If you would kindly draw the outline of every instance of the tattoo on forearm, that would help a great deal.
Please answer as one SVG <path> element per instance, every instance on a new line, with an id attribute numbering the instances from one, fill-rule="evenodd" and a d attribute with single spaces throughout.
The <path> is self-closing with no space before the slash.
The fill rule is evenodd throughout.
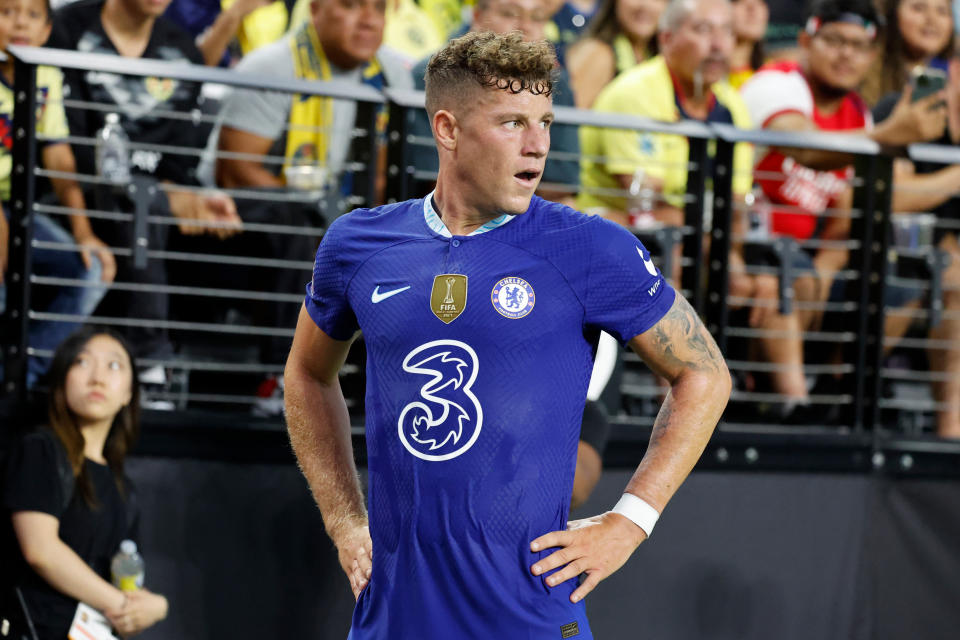
<path id="1" fill-rule="evenodd" d="M 670 423 L 673 411 L 673 398 L 669 393 L 661 406 L 655 420 L 651 434 L 651 438 L 648 447 L 655 448 L 665 436 L 667 427 Z"/>
<path id="2" fill-rule="evenodd" d="M 663 357 L 674 365 L 709 372 L 721 372 L 725 367 L 722 356 L 716 344 L 693 309 L 683 296 L 677 293 L 676 299 L 670 310 L 654 328 L 654 337 Z"/>

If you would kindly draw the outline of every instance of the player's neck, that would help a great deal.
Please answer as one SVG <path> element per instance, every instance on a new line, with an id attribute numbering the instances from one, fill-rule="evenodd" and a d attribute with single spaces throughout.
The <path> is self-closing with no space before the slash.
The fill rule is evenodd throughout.
<path id="1" fill-rule="evenodd" d="M 433 196 L 436 211 L 449 232 L 453 235 L 467 235 L 502 214 L 498 211 L 492 210 L 487 211 L 471 204 L 464 196 L 464 190 L 455 188 L 447 183 L 442 172 L 438 177 L 436 189 Z"/>

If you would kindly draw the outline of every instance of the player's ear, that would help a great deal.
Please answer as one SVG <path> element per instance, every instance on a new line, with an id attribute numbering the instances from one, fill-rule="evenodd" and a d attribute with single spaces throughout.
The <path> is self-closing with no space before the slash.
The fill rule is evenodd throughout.
<path id="1" fill-rule="evenodd" d="M 458 121 L 452 112 L 444 110 L 437 110 L 434 115 L 432 124 L 435 138 L 437 142 L 438 146 L 452 151 L 456 148 L 459 131 Z"/>

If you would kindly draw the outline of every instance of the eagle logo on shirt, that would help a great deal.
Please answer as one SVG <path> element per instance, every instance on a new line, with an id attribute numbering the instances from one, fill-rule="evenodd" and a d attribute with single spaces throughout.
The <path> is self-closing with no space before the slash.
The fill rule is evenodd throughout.
<path id="1" fill-rule="evenodd" d="M 462 455 L 474 444 L 480 433 L 483 415 L 481 404 L 471 390 L 477 376 L 479 362 L 475 352 L 468 344 L 455 340 L 435 340 L 413 349 L 405 358 L 402 365 L 404 372 L 429 378 L 419 389 L 419 398 L 405 406 L 398 419 L 398 434 L 403 445 L 413 455 L 426 461 L 443 461 Z"/>

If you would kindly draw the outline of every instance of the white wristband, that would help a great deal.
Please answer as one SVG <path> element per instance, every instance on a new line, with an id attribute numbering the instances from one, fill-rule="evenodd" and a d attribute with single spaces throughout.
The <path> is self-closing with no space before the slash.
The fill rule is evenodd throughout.
<path id="1" fill-rule="evenodd" d="M 621 515 L 627 518 L 644 530 L 649 538 L 659 517 L 659 512 L 645 501 L 630 493 L 624 493 L 612 511 Z"/>

